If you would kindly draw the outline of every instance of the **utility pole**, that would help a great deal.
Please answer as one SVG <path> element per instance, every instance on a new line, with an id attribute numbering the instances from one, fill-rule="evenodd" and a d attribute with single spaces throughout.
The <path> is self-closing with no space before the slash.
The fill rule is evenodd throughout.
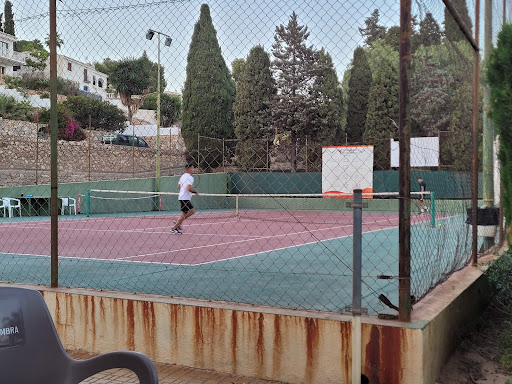
<path id="1" fill-rule="evenodd" d="M 490 90 L 488 86 L 484 84 L 483 107 L 483 191 L 484 205 L 487 207 L 494 207 L 494 185 L 493 158 L 494 136 L 494 129 L 490 114 Z M 484 29 L 484 63 L 488 62 L 492 47 L 492 0 L 485 0 Z M 495 240 L 494 237 L 484 237 L 483 251 L 490 249 L 494 244 Z"/>
<path id="2" fill-rule="evenodd" d="M 50 142 L 51 150 L 51 172 L 50 205 L 51 227 L 51 287 L 58 287 L 58 195 L 58 164 L 57 160 L 58 150 L 58 122 L 57 99 L 57 51 L 56 37 L 57 33 L 56 22 L 56 0 L 50 0 L 50 80 L 50 126 L 51 138 Z"/>

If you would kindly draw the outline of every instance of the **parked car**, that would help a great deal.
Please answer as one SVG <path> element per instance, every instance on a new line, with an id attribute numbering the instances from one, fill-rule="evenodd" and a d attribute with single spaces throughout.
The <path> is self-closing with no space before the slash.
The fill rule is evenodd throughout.
<path id="1" fill-rule="evenodd" d="M 123 134 L 114 134 L 112 135 L 104 135 L 102 139 L 102 143 L 109 144 L 124 145 L 128 146 L 143 147 L 150 147 L 143 138 L 136 136 L 127 135 Z"/>

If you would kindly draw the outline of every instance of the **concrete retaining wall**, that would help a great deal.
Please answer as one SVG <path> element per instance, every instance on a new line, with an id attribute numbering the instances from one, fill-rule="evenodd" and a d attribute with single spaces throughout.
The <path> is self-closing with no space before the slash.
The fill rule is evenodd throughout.
<path id="1" fill-rule="evenodd" d="M 146 354 L 155 361 L 294 383 L 349 383 L 351 379 L 351 317 L 346 315 L 287 310 L 174 298 L 72 289 L 52 289 L 38 286 L 45 298 L 64 346 L 69 349 L 83 349 L 89 352 L 102 353 L 114 350 L 136 350 Z M 362 371 L 369 377 L 372 384 L 434 384 L 442 366 L 454 348 L 460 331 L 469 320 L 477 316 L 486 304 L 488 296 L 486 283 L 479 268 L 468 267 L 456 273 L 447 281 L 433 291 L 416 306 L 410 324 L 363 317 L 362 334 Z"/>

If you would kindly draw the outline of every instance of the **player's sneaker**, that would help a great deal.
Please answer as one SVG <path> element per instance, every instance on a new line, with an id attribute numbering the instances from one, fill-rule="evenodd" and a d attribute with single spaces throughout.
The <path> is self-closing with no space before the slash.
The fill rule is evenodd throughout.
<path id="1" fill-rule="evenodd" d="M 177 229 L 171 229 L 171 233 L 176 234 L 182 234 L 182 233 L 179 228 L 175 228 Z"/>
<path id="2" fill-rule="evenodd" d="M 181 231 L 182 229 L 181 225 L 180 225 L 176 228 Z M 174 224 L 178 223 L 177 222 L 177 220 L 174 220 Z"/>

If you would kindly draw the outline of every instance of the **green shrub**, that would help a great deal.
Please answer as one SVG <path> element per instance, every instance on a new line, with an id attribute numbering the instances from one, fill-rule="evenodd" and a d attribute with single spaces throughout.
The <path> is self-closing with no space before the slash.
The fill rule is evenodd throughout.
<path id="1" fill-rule="evenodd" d="M 504 304 L 512 303 L 512 251 L 507 251 L 498 259 L 492 263 L 485 273 L 495 293 L 495 298 Z"/>
<path id="2" fill-rule="evenodd" d="M 25 88 L 33 90 L 44 90 L 48 91 L 50 88 L 50 83 L 48 79 L 46 79 L 30 76 L 24 76 L 22 79 L 22 86 Z"/>
<path id="3" fill-rule="evenodd" d="M 166 127 L 170 126 L 177 121 L 181 113 L 181 99 L 179 96 L 162 93 L 161 96 L 160 106 L 161 114 L 161 126 Z M 157 110 L 157 94 L 152 94 L 145 97 L 142 105 L 141 109 Z"/>
<path id="4" fill-rule="evenodd" d="M 9 89 L 15 89 L 23 87 L 23 79 L 19 77 L 16 77 L 4 76 L 4 80 L 6 84 Z"/>
<path id="5" fill-rule="evenodd" d="M 73 117 L 71 111 L 68 110 L 64 104 L 58 104 L 58 140 L 76 141 L 80 141 L 86 138 L 84 131 L 80 128 L 78 124 Z M 49 133 L 50 109 L 41 109 L 38 115 L 39 122 L 43 124 L 47 124 L 49 125 L 45 128 L 45 132 Z"/>
<path id="6" fill-rule="evenodd" d="M 79 84 L 75 82 L 68 80 L 63 79 L 59 77 L 57 80 L 58 81 L 57 88 L 58 93 L 63 95 L 70 96 L 76 96 L 80 95 Z"/>
<path id="7" fill-rule="evenodd" d="M 21 102 L 17 101 L 14 97 L 5 95 L 0 95 L 0 117 L 7 119 L 14 120 L 32 121 L 33 117 L 34 108 L 27 102 Z"/>
<path id="8" fill-rule="evenodd" d="M 89 124 L 89 116 L 91 116 L 91 126 L 95 129 L 101 129 L 109 131 L 117 131 L 124 130 L 126 124 L 127 118 L 121 109 L 110 103 L 83 96 L 73 96 L 68 98 L 63 104 L 72 114 L 75 119 L 79 124 L 81 128 L 88 128 Z"/>

